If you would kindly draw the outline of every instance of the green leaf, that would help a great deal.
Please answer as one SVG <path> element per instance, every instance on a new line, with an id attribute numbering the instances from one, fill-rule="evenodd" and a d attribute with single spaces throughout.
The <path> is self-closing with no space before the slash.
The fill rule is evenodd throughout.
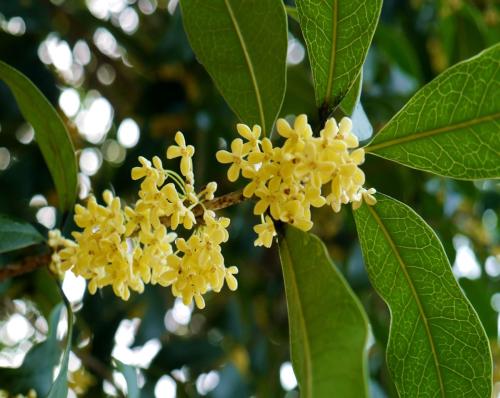
<path id="1" fill-rule="evenodd" d="M 65 350 L 62 359 L 58 375 L 53 384 L 48 394 L 47 398 L 66 398 L 68 394 L 68 367 L 69 355 L 71 351 L 72 338 L 73 330 L 73 313 L 71 307 L 71 305 L 64 295 L 64 294 L 61 290 L 61 293 L 63 296 L 66 307 L 67 313 L 67 338 Z"/>
<path id="2" fill-rule="evenodd" d="M 360 99 L 362 87 L 362 72 L 361 70 L 354 84 L 342 101 L 334 111 L 334 115 L 339 121 L 343 116 L 347 116 L 351 118 L 353 123 L 353 131 L 360 140 L 366 140 L 372 136 L 373 132 L 373 128 L 362 106 Z"/>
<path id="3" fill-rule="evenodd" d="M 44 238 L 31 224 L 16 220 L 4 215 L 0 215 L 0 253 L 11 251 L 29 246 L 43 241 Z"/>
<path id="4" fill-rule="evenodd" d="M 337 108 L 342 112 L 342 114 L 346 116 L 351 117 L 354 111 L 356 106 L 359 102 L 362 88 L 362 71 L 360 70 L 356 79 L 354 83 L 349 90 Z"/>
<path id="5" fill-rule="evenodd" d="M 421 62 L 413 44 L 409 40 L 407 36 L 403 30 L 390 25 L 382 24 L 381 22 L 377 28 L 374 40 L 376 46 L 389 60 L 397 65 L 403 71 L 411 77 L 415 78 L 420 83 L 423 79 L 423 73 L 421 67 Z"/>
<path id="6" fill-rule="evenodd" d="M 299 22 L 299 20 L 298 13 L 296 8 L 291 6 L 285 6 L 285 9 L 288 16 L 294 20 L 294 21 Z"/>
<path id="7" fill-rule="evenodd" d="M 77 186 L 77 169 L 74 149 L 68 133 L 65 126 L 57 112 L 36 86 L 26 76 L 0 60 L 0 77 L 10 88 L 16 100 L 22 114 L 34 129 L 36 138 L 53 179 L 59 196 L 59 207 L 63 210 L 67 210 L 72 207 L 76 198 Z"/>
<path id="8" fill-rule="evenodd" d="M 275 0 L 181 0 L 184 25 L 192 47 L 199 61 L 203 64 L 227 102 L 241 120 L 247 124 L 260 124 L 265 134 L 269 133 L 282 105 L 286 83 L 287 23 L 286 13 L 282 2 Z"/>
<path id="9" fill-rule="evenodd" d="M 362 205 L 354 214 L 367 270 L 373 286 L 389 306 L 391 313 L 390 335 L 387 350 L 387 362 L 400 397 L 456 397 L 479 398 L 490 397 L 492 385 L 492 362 L 488 339 L 475 311 L 464 295 L 452 273 L 451 268 L 441 243 L 431 228 L 410 207 L 387 196 L 378 194 L 376 206 Z"/>
<path id="10" fill-rule="evenodd" d="M 369 153 L 403 164 L 410 167 L 423 170 L 443 176 L 461 179 L 499 178 L 500 172 L 500 45 L 496 45 L 468 60 L 451 67 L 416 93 L 404 107 L 390 120 L 365 149 Z"/>
<path id="11" fill-rule="evenodd" d="M 124 364 L 116 359 L 113 360 L 116 364 L 116 368 L 122 373 L 125 378 L 127 385 L 127 398 L 140 398 L 140 391 L 138 387 L 137 380 L 137 375 L 136 368 L 132 366 Z"/>
<path id="12" fill-rule="evenodd" d="M 301 396 L 306 398 L 336 396 L 344 398 L 361 398 L 367 396 L 366 346 L 368 334 L 368 322 L 362 306 L 338 270 L 332 263 L 322 242 L 315 236 L 287 226 L 285 236 L 280 243 L 280 256 L 284 277 L 289 319 L 292 363 L 298 380 Z"/>
<path id="13" fill-rule="evenodd" d="M 31 388 L 35 389 L 39 397 L 43 397 L 47 395 L 52 383 L 53 369 L 58 363 L 60 356 L 60 348 L 57 339 L 57 327 L 63 306 L 61 302 L 52 311 L 50 315 L 48 335 L 46 340 L 34 346 L 27 354 L 21 367 L 13 369 L 7 368 L 0 369 L 0 380 L 2 380 L 2 388 L 6 389 L 12 394 L 26 394 Z"/>
<path id="14" fill-rule="evenodd" d="M 322 108 L 324 114 L 329 114 L 341 101 L 355 82 L 363 64 L 376 28 L 382 5 L 382 0 L 296 0 L 300 23 L 308 50 L 314 81 L 317 105 Z"/>

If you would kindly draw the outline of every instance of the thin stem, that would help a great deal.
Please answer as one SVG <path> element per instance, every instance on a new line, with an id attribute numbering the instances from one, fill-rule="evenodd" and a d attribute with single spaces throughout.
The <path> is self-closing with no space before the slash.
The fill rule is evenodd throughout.
<path id="1" fill-rule="evenodd" d="M 166 170 L 167 175 L 171 177 L 177 184 L 182 190 L 184 193 L 185 195 L 186 193 L 185 188 L 185 184 L 181 177 L 175 172 L 170 170 Z"/>

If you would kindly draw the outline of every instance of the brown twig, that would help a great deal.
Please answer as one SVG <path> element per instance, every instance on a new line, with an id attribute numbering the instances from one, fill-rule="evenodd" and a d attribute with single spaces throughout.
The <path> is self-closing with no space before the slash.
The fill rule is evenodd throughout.
<path id="1" fill-rule="evenodd" d="M 0 282 L 1 282 L 9 278 L 25 274 L 33 271 L 39 268 L 49 265 L 51 260 L 51 253 L 47 253 L 40 255 L 26 257 L 19 261 L 0 268 Z M 217 197 L 210 201 L 204 203 L 205 209 L 215 211 L 223 209 L 242 202 L 246 200 L 241 190 Z M 202 206 L 197 206 L 194 210 L 194 215 L 198 220 L 202 215 L 204 210 Z M 168 217 L 162 218 L 162 223 L 168 226 L 170 222 Z"/>
<path id="2" fill-rule="evenodd" d="M 205 207 L 207 210 L 211 210 L 215 211 L 220 210 L 240 203 L 248 199 L 243 195 L 243 190 L 237 190 L 239 191 L 232 192 L 222 196 L 214 198 L 213 200 L 205 203 Z"/>
<path id="3" fill-rule="evenodd" d="M 213 199 L 214 200 L 208 201 L 203 203 L 204 207 L 200 205 L 196 206 L 193 210 L 194 215 L 198 223 L 203 223 L 203 219 L 201 218 L 205 209 L 215 211 L 220 210 L 240 203 L 248 199 L 243 195 L 242 189 L 238 191 L 232 192 Z M 169 217 L 161 217 L 161 223 L 168 227 L 170 223 Z"/>
<path id="4" fill-rule="evenodd" d="M 5 266 L 0 268 L 0 282 L 4 281 L 5 279 L 31 272 L 39 268 L 46 266 L 50 263 L 51 259 L 51 254 L 49 253 L 39 255 L 26 257 L 19 261 Z"/>

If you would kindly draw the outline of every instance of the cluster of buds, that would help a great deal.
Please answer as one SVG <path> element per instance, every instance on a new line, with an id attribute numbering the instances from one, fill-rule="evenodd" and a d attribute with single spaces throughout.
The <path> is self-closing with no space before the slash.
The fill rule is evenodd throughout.
<path id="1" fill-rule="evenodd" d="M 231 144 L 231 151 L 222 150 L 217 153 L 217 159 L 220 163 L 231 164 L 227 173 L 229 181 L 237 181 L 240 175 L 249 180 L 243 191 L 244 196 L 248 198 L 255 196 L 257 200 L 254 209 L 254 214 L 261 216 L 262 223 L 253 227 L 258 236 L 255 245 L 270 247 L 276 233 L 273 220 L 285 222 L 305 231 L 309 230 L 313 224 L 311 220 L 311 207 L 321 207 L 329 204 L 335 212 L 339 212 L 342 204 L 352 203 L 354 209 L 358 208 L 363 200 L 370 205 L 375 204 L 374 189 L 364 189 L 365 175 L 359 167 L 364 161 L 364 149 L 358 148 L 359 144 L 357 137 L 352 133 L 352 121 L 348 118 L 343 118 L 338 125 L 333 117 L 327 121 L 319 137 L 315 137 L 305 115 L 300 115 L 295 120 L 293 127 L 284 119 L 277 120 L 277 131 L 285 140 L 281 147 L 274 147 L 269 138 L 261 138 L 261 129 L 257 124 L 251 128 L 243 124 L 237 124 L 237 131 L 242 138 L 235 138 Z M 325 184 L 329 189 L 324 189 Z"/>
<path id="2" fill-rule="evenodd" d="M 173 171 L 164 169 L 160 158 L 156 156 L 151 161 L 139 156 L 140 166 L 132 169 L 132 180 L 142 180 L 137 201 L 133 207 L 123 207 L 119 197 L 115 197 L 110 191 L 105 191 L 103 197 L 105 205 L 99 205 L 94 197 L 90 197 L 85 207 L 76 204 L 74 221 L 83 231 L 72 233 L 74 240 L 62 238 L 58 230 L 50 231 L 49 244 L 54 250 L 51 268 L 58 273 L 70 270 L 88 280 L 88 290 L 93 294 L 100 288 L 111 285 L 115 294 L 125 300 L 129 298 L 131 290 L 141 293 L 147 283 L 171 286 L 173 295 L 181 298 L 187 306 L 194 300 L 198 308 L 204 308 L 205 302 L 202 295 L 210 290 L 218 292 L 222 289 L 225 280 L 231 290 L 237 289 L 237 282 L 234 276 L 239 270 L 235 267 L 225 267 L 220 245 L 228 240 L 229 219 L 217 216 L 205 207 L 205 203 L 213 199 L 217 186 L 215 182 L 211 182 L 199 193 L 195 193 L 192 159 L 195 147 L 186 144 L 183 134 L 179 131 L 175 137 L 176 144 L 169 147 L 166 154 L 168 159 L 179 158 L 181 175 Z M 183 235 L 192 232 L 188 239 L 176 236 L 179 228 L 184 230 Z"/>

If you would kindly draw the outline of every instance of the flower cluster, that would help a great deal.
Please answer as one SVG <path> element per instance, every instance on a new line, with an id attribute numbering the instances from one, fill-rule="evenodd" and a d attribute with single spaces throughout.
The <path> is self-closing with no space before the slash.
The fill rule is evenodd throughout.
<path id="1" fill-rule="evenodd" d="M 255 245 L 270 247 L 276 233 L 273 220 L 280 220 L 306 231 L 312 227 L 311 214 L 311 207 L 321 207 L 329 204 L 335 212 L 339 212 L 342 204 L 352 203 L 355 209 L 359 207 L 363 200 L 370 205 L 375 204 L 374 189 L 364 189 L 365 175 L 359 167 L 364 161 L 364 150 L 359 147 L 358 139 L 352 132 L 352 121 L 348 118 L 343 118 L 338 125 L 334 117 L 328 120 L 318 137 L 314 137 L 306 115 L 300 115 L 295 120 L 293 127 L 284 119 L 277 120 L 277 132 L 285 139 L 282 147 L 274 147 L 269 138 L 261 138 L 261 129 L 257 124 L 251 128 L 243 124 L 237 124 L 237 131 L 242 138 L 235 138 L 231 144 L 231 151 L 221 150 L 216 154 L 219 163 L 230 164 L 227 174 L 230 181 L 236 181 L 240 175 L 249 180 L 243 191 L 244 196 L 248 198 L 255 196 L 257 200 L 254 209 L 254 213 L 261 216 L 262 223 L 253 227 L 258 236 Z M 325 184 L 330 189 L 323 193 Z"/>
<path id="2" fill-rule="evenodd" d="M 210 182 L 200 193 L 195 193 L 192 159 L 195 147 L 186 144 L 183 134 L 179 131 L 175 137 L 176 144 L 168 148 L 166 155 L 168 159 L 179 158 L 181 175 L 173 171 L 164 169 L 160 158 L 156 156 L 151 161 L 139 156 L 140 166 L 133 168 L 131 174 L 133 180 L 142 180 L 138 194 L 139 198 L 133 207 L 127 206 L 123 207 L 120 199 L 107 190 L 103 195 L 105 205 L 99 205 L 94 197 L 90 198 L 85 206 L 76 205 L 74 221 L 82 232 L 73 232 L 73 240 L 62 238 L 59 231 L 50 231 L 49 244 L 55 251 L 51 268 L 58 273 L 70 270 L 88 280 L 88 289 L 93 294 L 99 288 L 111 285 L 116 295 L 125 300 L 129 299 L 130 289 L 140 293 L 147 283 L 171 286 L 173 295 L 181 298 L 186 305 L 194 301 L 199 308 L 206 306 L 202 295 L 211 289 L 216 292 L 221 291 L 225 281 L 231 290 L 237 289 L 237 282 L 234 276 L 239 270 L 235 267 L 225 267 L 220 245 L 228 240 L 227 230 L 230 220 L 223 217 L 217 217 L 214 212 L 206 208 L 205 203 L 213 199 L 217 186 L 215 182 Z M 192 232 L 187 239 L 177 236 L 177 231 L 182 227 L 183 235 Z"/>

